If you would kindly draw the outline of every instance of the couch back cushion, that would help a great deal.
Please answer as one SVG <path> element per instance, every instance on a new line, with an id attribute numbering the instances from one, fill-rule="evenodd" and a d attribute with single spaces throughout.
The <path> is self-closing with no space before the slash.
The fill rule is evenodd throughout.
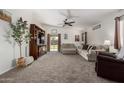
<path id="1" fill-rule="evenodd" d="M 108 52 L 103 51 L 105 52 L 99 52 L 98 56 L 99 55 L 101 55 L 111 57 L 116 58 L 116 55 Z"/>
<path id="2" fill-rule="evenodd" d="M 66 44 L 62 44 L 62 48 L 74 48 L 76 46 L 74 44 L 68 43 Z"/>

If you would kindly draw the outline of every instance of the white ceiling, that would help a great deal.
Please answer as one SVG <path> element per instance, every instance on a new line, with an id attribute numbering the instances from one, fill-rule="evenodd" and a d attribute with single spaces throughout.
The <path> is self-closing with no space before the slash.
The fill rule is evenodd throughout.
<path id="1" fill-rule="evenodd" d="M 82 25 L 86 26 L 93 25 L 99 23 L 102 19 L 108 15 L 110 15 L 112 13 L 119 11 L 118 9 L 71 9 L 70 12 L 71 10 L 71 15 L 73 16 L 77 16 L 79 17 L 75 17 L 74 20 L 76 21 L 75 25 L 77 26 L 78 25 Z M 34 10 L 35 18 L 37 18 L 37 20 L 39 20 L 42 24 L 46 24 L 56 26 L 60 26 L 57 24 L 61 24 L 65 18 L 65 16 L 61 14 L 63 14 L 67 15 L 67 10 L 59 9 L 37 9 L 39 10 Z"/>

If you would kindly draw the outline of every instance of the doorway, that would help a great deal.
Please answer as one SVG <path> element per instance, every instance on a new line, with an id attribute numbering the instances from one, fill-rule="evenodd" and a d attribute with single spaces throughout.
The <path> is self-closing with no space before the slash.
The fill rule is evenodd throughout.
<path id="1" fill-rule="evenodd" d="M 58 51 L 58 35 L 50 35 L 50 51 Z"/>
<path id="2" fill-rule="evenodd" d="M 48 34 L 47 37 L 47 51 L 56 51 L 60 52 L 61 44 L 61 34 L 57 34 L 53 35 L 52 34 Z"/>

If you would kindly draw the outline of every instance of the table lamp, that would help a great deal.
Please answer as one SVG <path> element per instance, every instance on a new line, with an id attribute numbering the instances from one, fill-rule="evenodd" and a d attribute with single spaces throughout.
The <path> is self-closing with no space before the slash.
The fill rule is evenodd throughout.
<path id="1" fill-rule="evenodd" d="M 111 41 L 109 40 L 105 40 L 104 43 L 105 46 L 107 46 L 106 51 L 109 52 L 109 46 L 111 45 Z"/>

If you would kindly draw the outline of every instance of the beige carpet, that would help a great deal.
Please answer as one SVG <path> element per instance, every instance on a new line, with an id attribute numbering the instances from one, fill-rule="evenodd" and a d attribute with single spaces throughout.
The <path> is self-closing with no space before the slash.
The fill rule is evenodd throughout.
<path id="1" fill-rule="evenodd" d="M 86 83 L 90 82 L 91 83 L 97 82 L 95 83 L 108 83 L 112 82 L 112 81 L 98 77 L 97 76 L 95 70 L 94 71 L 95 66 L 95 62 L 88 62 L 81 57 L 82 56 L 76 55 L 64 55 L 60 53 L 56 52 L 50 52 L 45 55 L 41 57 L 36 61 L 32 64 L 25 68 L 20 69 L 16 69 L 16 68 L 0 76 L 0 82 L 5 82 L 28 83 L 28 82 L 33 83 L 84 83 L 82 82 Z"/>

